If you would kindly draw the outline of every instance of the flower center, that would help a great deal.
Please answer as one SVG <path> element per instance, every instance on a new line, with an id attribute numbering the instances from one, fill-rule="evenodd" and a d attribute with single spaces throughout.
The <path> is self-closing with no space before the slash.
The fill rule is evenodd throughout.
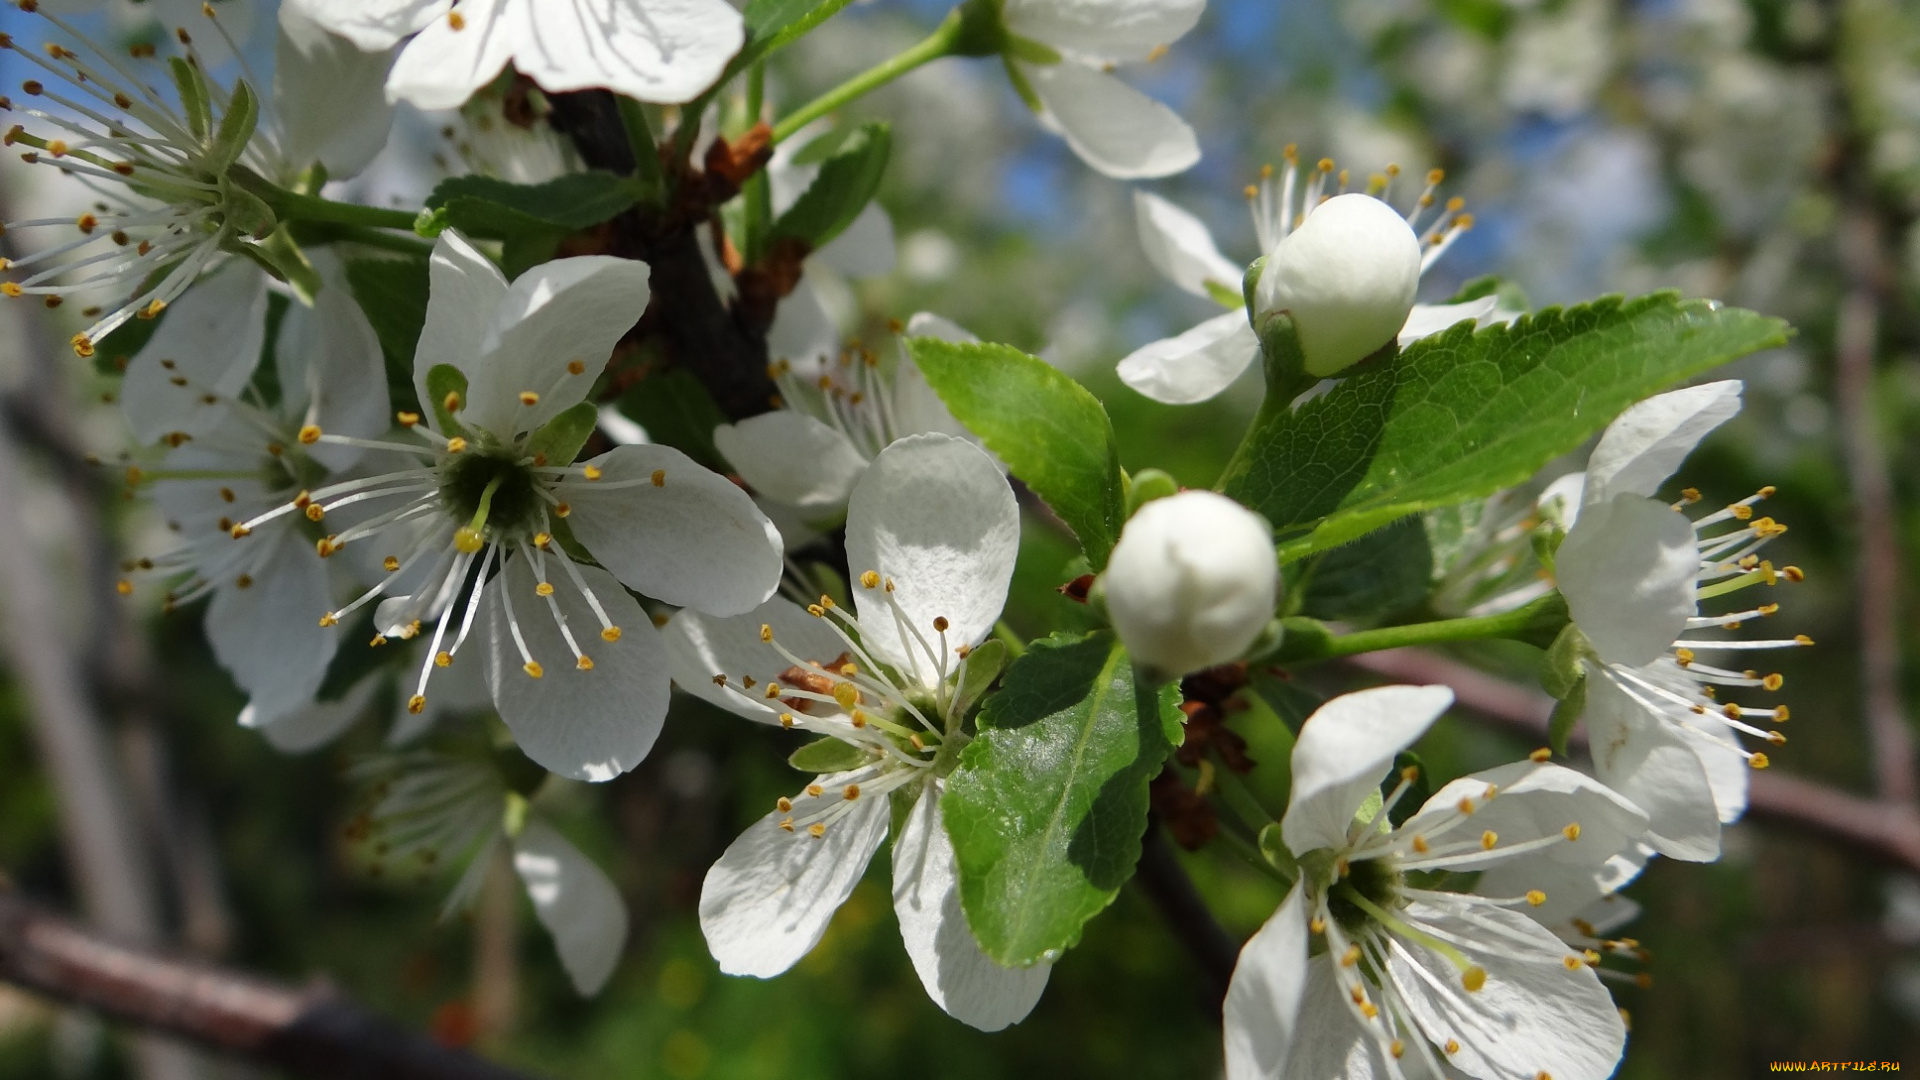
<path id="1" fill-rule="evenodd" d="M 1334 920 L 1351 934 L 1358 934 L 1372 919 L 1363 904 L 1354 899 L 1355 895 L 1380 909 L 1393 910 L 1401 906 L 1400 890 L 1403 876 L 1391 858 L 1381 857 L 1354 862 L 1347 866 L 1346 875 L 1339 885 L 1328 892 L 1328 909 Z"/>
<path id="2" fill-rule="evenodd" d="M 471 451 L 453 455 L 441 469 L 440 494 L 455 518 L 465 521 L 479 519 L 491 537 L 509 541 L 523 539 L 539 531 L 544 502 L 540 494 L 540 481 L 512 450 L 495 451 Z"/>

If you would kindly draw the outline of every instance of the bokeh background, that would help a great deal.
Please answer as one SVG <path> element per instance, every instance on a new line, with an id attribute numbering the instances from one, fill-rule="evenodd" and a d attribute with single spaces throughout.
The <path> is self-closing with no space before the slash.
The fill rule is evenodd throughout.
<path id="1" fill-rule="evenodd" d="M 329 748 L 287 756 L 233 722 L 243 702 L 206 650 L 195 609 L 167 616 L 111 595 L 115 562 L 165 545 L 114 470 L 85 464 L 125 445 L 109 386 L 66 354 L 64 312 L 0 303 L 0 640 L 0 872 L 33 897 L 77 911 L 77 859 L 60 814 L 107 783 L 139 846 L 126 880 L 149 897 L 158 936 L 175 949 L 293 981 L 324 979 L 408 1023 L 554 1078 L 1193 1077 L 1217 1074 L 1220 1036 L 1202 977 L 1155 906 L 1132 885 L 1059 965 L 1041 1006 L 1015 1030 L 982 1036 L 928 1004 L 898 945 L 882 860 L 800 967 L 771 983 L 719 975 L 693 916 L 702 873 L 737 831 L 795 783 L 781 737 L 685 702 L 649 760 L 611 784 L 552 784 L 542 803 L 621 886 L 634 917 L 623 965 L 598 999 L 574 995 L 513 880 L 498 874 L 469 916 L 439 919 L 447 876 L 376 872 L 345 835 L 367 796 L 343 773 L 383 743 L 386 705 Z M 1912 600 L 1920 559 L 1920 4 L 1891 0 L 1213 0 L 1199 26 L 1159 61 L 1126 73 L 1197 127 L 1206 157 L 1191 173 L 1150 187 L 1203 217 L 1234 260 L 1257 254 L 1242 189 L 1290 143 L 1356 171 L 1441 166 L 1478 223 L 1424 283 L 1430 300 L 1483 273 L 1510 278 L 1539 306 L 1669 287 L 1786 317 L 1799 331 L 1791 346 L 1736 363 L 1747 409 L 1692 458 L 1680 479 L 1721 499 L 1777 484 L 1771 513 L 1792 528 L 1770 553 L 1808 571 L 1779 618 L 1822 644 L 1781 661 L 1795 718 L 1774 767 L 1868 797 L 1889 784 L 1871 715 L 1911 716 L 1920 626 Z M 927 309 L 1050 359 L 1093 388 L 1113 414 L 1127 468 L 1163 467 L 1187 485 L 1210 485 L 1258 400 L 1257 374 L 1205 407 L 1159 407 L 1119 385 L 1111 368 L 1129 349 L 1197 322 L 1207 306 L 1166 286 L 1140 254 L 1127 185 L 1094 175 L 1031 121 L 994 61 L 936 62 L 847 111 L 895 123 L 894 163 L 881 195 L 899 242 L 892 274 L 822 285 L 849 333 L 882 344 L 887 322 Z M 1920 878 L 1805 829 L 1742 823 L 1714 866 L 1658 863 L 1632 887 L 1652 985 L 1615 987 L 1634 1024 L 1621 1077 L 1748 1078 L 1777 1060 L 1920 1061 Z M 146 1061 L 96 1018 L 0 987 L 0 1079 L 132 1077 Z M 947 11 L 939 0 L 876 0 L 854 6 L 778 59 L 769 88 L 780 112 L 918 39 Z M 376 201 L 414 197 L 456 158 L 434 117 L 403 116 L 389 156 L 356 191 Z M 78 676 L 77 705 L 104 735 L 108 772 L 77 779 L 52 766 L 41 692 L 63 670 Z M 1180 856 L 1230 933 L 1248 935 L 1280 899 L 1275 886 L 1211 849 Z M 1008 618 L 1032 634 L 1077 617 L 1052 588 L 1066 578 L 1067 544 L 1031 527 Z M 1463 771 L 1512 759 L 1532 746 L 1458 716 L 1420 747 L 1435 768 Z M 0 219 L 73 200 L 49 170 L 0 163 Z M 119 2 L 85 24 L 104 37 L 135 36 L 198 5 Z M 1285 735 L 1246 713 L 1234 719 L 1258 760 L 1284 756 Z M 254 10 L 247 52 L 270 61 L 271 5 Z M 1862 567 L 1892 616 L 1863 631 Z M 262 1075 L 252 1066 L 202 1056 L 191 1067 L 208 1078 Z M 1890 561 L 1862 562 L 1877 512 L 1895 546 Z M 1306 678 L 1326 692 L 1364 682 L 1363 675 L 1329 667 Z M 1527 657 L 1509 649 L 1473 658 L 1525 677 Z M 39 31 L 9 7 L 0 26 L 31 42 Z M 25 77 L 17 57 L 0 53 L 7 85 Z"/>

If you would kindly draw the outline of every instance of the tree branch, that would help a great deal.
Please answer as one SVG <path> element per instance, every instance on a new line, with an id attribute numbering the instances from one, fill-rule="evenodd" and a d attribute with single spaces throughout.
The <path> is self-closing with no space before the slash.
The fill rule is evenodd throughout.
<path id="1" fill-rule="evenodd" d="M 352 1077 L 356 1080 L 529 1080 L 527 1075 L 439 1045 L 323 989 L 298 990 L 115 942 L 34 906 L 12 892 L 0 891 L 0 979 L 96 1010 L 106 1016 L 184 1037 L 197 1043 L 317 1077 Z"/>
<path id="2" fill-rule="evenodd" d="M 1751 774 L 1747 819 L 1804 829 L 1843 843 L 1863 853 L 1913 872 L 1920 872 L 1920 816 L 1911 805 L 1860 797 L 1804 778 L 1768 771 Z M 1519 735 L 1545 743 L 1553 701 L 1547 695 L 1509 682 L 1466 665 L 1421 650 L 1405 649 L 1366 654 L 1347 660 L 1351 666 L 1392 679 L 1452 687 L 1458 705 Z M 1576 733 L 1568 748 L 1585 750 L 1585 739 Z"/>
<path id="3" fill-rule="evenodd" d="M 1175 935 L 1200 969 L 1211 1009 L 1216 1012 L 1223 1003 L 1238 959 L 1240 945 L 1222 928 L 1165 841 L 1158 819 L 1150 819 L 1142 844 L 1142 853 L 1135 877 L 1159 909 Z"/>

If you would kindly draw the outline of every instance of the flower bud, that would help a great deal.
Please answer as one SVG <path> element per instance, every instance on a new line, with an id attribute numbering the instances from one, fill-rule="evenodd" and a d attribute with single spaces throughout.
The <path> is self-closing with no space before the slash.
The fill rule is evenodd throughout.
<path id="1" fill-rule="evenodd" d="M 1189 491 L 1148 502 L 1128 521 L 1104 574 L 1105 603 L 1116 630 L 1136 661 L 1166 676 L 1180 675 L 1237 659 L 1255 640 L 1273 617 L 1279 586 L 1279 574 L 1270 527 L 1264 520 L 1224 496 L 1205 491 Z"/>
<path id="2" fill-rule="evenodd" d="M 1264 315 L 1286 311 L 1294 322 L 1308 375 L 1330 377 L 1395 340 L 1412 309 L 1421 269 L 1421 245 L 1404 218 L 1385 202 L 1371 196 L 1355 193 L 1337 196 L 1312 209 L 1300 226 L 1279 241 L 1269 254 L 1256 289 L 1257 327 Z"/>

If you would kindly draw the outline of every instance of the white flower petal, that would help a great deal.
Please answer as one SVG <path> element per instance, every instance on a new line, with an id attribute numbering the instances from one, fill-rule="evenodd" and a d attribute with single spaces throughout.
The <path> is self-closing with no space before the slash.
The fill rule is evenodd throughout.
<path id="1" fill-rule="evenodd" d="M 421 28 L 438 13 L 449 6 L 448 0 L 286 0 L 285 6 L 297 9 L 308 18 L 333 33 L 346 37 L 361 48 L 372 51 L 391 48 L 407 35 Z"/>
<path id="2" fill-rule="evenodd" d="M 909 354 L 902 350 L 893 378 L 892 408 L 895 437 L 934 432 L 947 434 L 977 442 L 939 397 Z M 909 319 L 904 336 L 933 338 L 957 344 L 977 344 L 980 340 L 969 331 L 944 317 L 927 312 L 918 312 Z"/>
<path id="3" fill-rule="evenodd" d="M 280 5 L 274 76 L 275 115 L 281 120 L 282 154 L 293 167 L 303 170 L 317 160 L 324 165 L 331 179 L 344 179 L 360 172 L 385 146 L 392 118 L 382 87 L 393 58 L 389 50 L 363 51 L 347 38 L 330 33 L 291 2 Z"/>
<path id="4" fill-rule="evenodd" d="M 258 364 L 264 342 L 268 298 L 267 275 L 245 259 L 231 257 L 215 272 L 201 279 L 167 310 L 163 322 L 129 363 L 119 397 L 136 442 L 147 445 L 175 431 L 199 436 L 212 428 L 230 410 L 230 399 L 245 387 Z M 217 400 L 209 404 L 204 398 L 211 393 Z"/>
<path id="5" fill-rule="evenodd" d="M 552 92 L 604 88 L 642 101 L 667 104 L 687 103 L 712 86 L 744 42 L 744 25 L 738 10 L 723 0 L 571 0 L 567 4 L 543 0 L 535 0 L 511 0 L 525 10 L 526 37 L 514 42 L 514 66 L 544 89 Z"/>
<path id="6" fill-rule="evenodd" d="M 427 377 L 432 368 L 447 364 L 465 373 L 471 385 L 478 375 L 478 364 L 484 353 L 482 345 L 508 290 L 508 283 L 497 267 L 455 229 L 443 230 L 430 257 L 430 294 L 423 327 L 416 349 L 413 372 L 416 391 L 423 406 L 433 401 L 427 387 Z M 429 408 L 425 412 L 431 425 L 433 411 Z"/>
<path id="7" fill-rule="evenodd" d="M 1390 976 L 1400 989 L 1417 1024 L 1435 1046 L 1457 1038 L 1461 1048 L 1448 1062 L 1466 1076 L 1528 1078 L 1544 1073 L 1560 1080 L 1604 1080 L 1611 1076 L 1625 1046 L 1625 1027 L 1616 1007 L 1594 971 L 1583 963 L 1569 971 L 1561 960 L 1571 953 L 1557 938 L 1523 914 L 1488 903 L 1463 900 L 1454 911 L 1416 902 L 1407 909 L 1409 918 L 1462 942 L 1461 951 L 1488 974 L 1483 988 L 1471 994 L 1460 989 L 1460 971 L 1448 957 L 1404 938 L 1400 941 L 1426 974 L 1417 974 L 1406 956 L 1397 951 L 1389 963 Z M 1499 949 L 1475 948 L 1473 941 L 1499 941 Z M 1503 930 L 1498 938 L 1480 923 L 1494 923 Z M 1448 987 L 1444 995 L 1432 984 Z"/>
<path id="8" fill-rule="evenodd" d="M 204 627 L 216 657 L 249 696 L 257 725 L 269 725 L 311 705 L 340 642 L 339 629 L 320 627 L 319 617 L 333 607 L 325 565 L 297 529 L 263 527 L 245 540 L 228 543 L 259 545 L 244 561 L 251 584 L 243 589 L 234 581 L 222 581 L 207 611 Z"/>
<path id="9" fill-rule="evenodd" d="M 1458 816 L 1462 799 L 1472 800 L 1471 827 L 1455 835 L 1492 832 L 1497 839 L 1493 847 L 1447 863 L 1449 871 L 1478 869 L 1518 861 L 1529 866 L 1560 865 L 1579 867 L 1591 876 L 1644 832 L 1648 821 L 1645 812 L 1600 782 L 1565 767 L 1547 763 L 1520 761 L 1460 778 L 1442 787 L 1398 831 L 1418 835 Z M 1578 839 L 1515 854 L 1513 846 L 1561 834 L 1570 825 L 1579 825 Z M 1599 895 L 1597 889 L 1589 896 L 1565 900 L 1576 908 Z M 1490 784 L 1497 793 L 1492 799 L 1485 796 Z"/>
<path id="10" fill-rule="evenodd" d="M 1264 1078 L 1314 1078 L 1318 1080 L 1451 1080 L 1431 1075 L 1423 1066 L 1424 1060 L 1414 1051 L 1390 1065 L 1374 1033 L 1362 1028 L 1347 1000 L 1347 993 L 1333 973 L 1333 958 L 1323 952 L 1306 963 L 1306 979 L 1296 1029 L 1307 1036 L 1292 1041 L 1291 1053 L 1280 1072 L 1264 1074 Z"/>
<path id="11" fill-rule="evenodd" d="M 947 619 L 946 648 L 977 644 L 990 633 L 1004 606 L 1019 543 L 1019 511 L 1013 492 L 991 457 L 970 442 L 939 434 L 925 434 L 899 440 L 880 453 L 855 489 L 849 504 L 846 545 L 864 646 L 883 661 L 917 675 L 923 687 L 934 685 L 934 662 L 913 642 L 915 632 L 937 649 L 940 638 L 932 626 L 936 617 Z M 868 590 L 857 579 L 874 570 L 884 584 Z M 896 625 L 894 605 L 907 617 L 912 629 Z"/>
<path id="12" fill-rule="evenodd" d="M 584 654 L 593 662 L 592 670 L 580 670 L 545 601 L 535 593 L 536 579 L 528 560 L 513 556 L 485 588 L 486 674 L 496 707 L 524 754 L 548 770 L 578 780 L 603 781 L 629 770 L 648 754 L 662 726 L 670 692 L 670 656 L 649 617 L 610 574 L 591 566 L 577 569 L 621 634 L 616 642 L 603 640 L 598 619 L 564 572 L 551 567 L 554 596 Z M 530 653 L 544 671 L 538 679 L 528 674 L 511 635 L 502 591 L 512 589 L 513 614 Z"/>
<path id="13" fill-rule="evenodd" d="M 1136 225 L 1141 243 L 1150 262 L 1176 286 L 1197 296 L 1214 299 L 1209 283 L 1238 297 L 1243 272 L 1220 252 L 1205 225 L 1194 215 L 1163 198 L 1137 189 L 1134 195 Z"/>
<path id="14" fill-rule="evenodd" d="M 1303 994 L 1307 988 L 1308 942 L 1308 917 L 1304 890 L 1297 882 L 1277 910 L 1241 949 L 1224 1004 L 1224 1036 L 1227 1080 L 1262 1080 L 1279 1075 L 1296 1042 Z M 1323 1038 L 1323 1032 L 1308 1032 L 1308 1039 Z"/>
<path id="15" fill-rule="evenodd" d="M 562 411 L 584 399 L 620 338 L 636 323 L 648 305 L 650 268 L 644 262 L 607 256 L 588 256 L 553 260 L 525 272 L 507 289 L 480 348 L 484 358 L 471 370 L 467 408 L 462 419 L 502 437 L 533 430 Z M 529 391 L 538 397 L 530 406 L 522 398 Z"/>
<path id="16" fill-rule="evenodd" d="M 1738 413 L 1741 406 L 1741 381 L 1726 380 L 1656 395 L 1627 409 L 1607 428 L 1588 461 L 1586 500 L 1594 504 L 1624 494 L 1652 496 L 1706 435 Z"/>
<path id="17" fill-rule="evenodd" d="M 571 479 L 557 487 L 558 495 L 574 509 L 568 521 L 578 541 L 620 580 L 651 598 L 715 615 L 736 615 L 752 610 L 774 593 L 782 571 L 781 537 L 744 491 L 676 450 L 658 444 L 617 447 L 587 463 L 601 470 L 602 480 Z"/>
<path id="18" fill-rule="evenodd" d="M 843 432 L 809 415 L 788 409 L 779 409 L 714 429 L 714 444 L 747 484 L 760 494 L 797 508 L 809 521 L 840 515 L 853 487 L 867 467 L 867 460 Z"/>
<path id="19" fill-rule="evenodd" d="M 1039 1000 L 1052 967 L 1044 962 L 1024 969 L 999 966 L 982 951 L 965 918 L 960 899 L 955 855 L 940 809 L 941 792 L 937 785 L 929 785 L 914 804 L 895 842 L 892 857 L 894 904 L 906 950 L 930 998 L 950 1015 L 981 1031 L 998 1031 L 1025 1018 Z"/>
<path id="20" fill-rule="evenodd" d="M 707 872 L 699 903 L 699 919 L 710 950 L 724 973 L 769 978 L 783 973 L 817 944 L 836 910 L 851 893 L 889 829 L 889 800 L 869 797 L 815 838 L 802 827 L 790 832 L 779 827 L 788 816 L 797 822 L 841 800 L 843 787 L 854 773 L 820 776 L 821 796 L 796 795 L 791 814 L 774 811 L 748 828 Z"/>
<path id="21" fill-rule="evenodd" d="M 1693 586 L 1700 566 L 1698 546 L 1691 521 L 1665 504 L 1635 495 L 1621 495 L 1603 503 L 1589 500 L 1555 556 L 1556 577 L 1573 620 L 1602 659 L 1631 666 L 1646 664 L 1665 653 L 1698 609 Z"/>
<path id="22" fill-rule="evenodd" d="M 539 920 L 553 938 L 559 957 L 576 990 L 584 996 L 593 996 L 603 987 L 620 960 L 628 932 L 628 912 L 619 891 L 603 871 L 553 828 L 538 818 L 530 818 L 513 842 L 513 865 L 525 886 Z"/>
<path id="23" fill-rule="evenodd" d="M 276 367 L 281 377 L 282 407 L 300 410 L 293 418 L 300 423 L 312 423 L 331 434 L 365 437 L 383 435 L 390 425 L 390 403 L 384 361 L 377 335 L 355 299 L 341 286 L 329 286 L 321 291 L 310 310 L 294 301 L 283 318 L 275 350 Z M 308 455 L 334 471 L 346 467 L 361 458 L 363 451 L 355 447 L 321 443 L 307 448 Z"/>
<path id="24" fill-rule="evenodd" d="M 1737 821 L 1746 810 L 1751 768 L 1737 748 L 1738 738 L 1731 729 L 1721 725 L 1709 725 L 1700 730 L 1681 729 L 1679 733 L 1683 741 L 1693 749 L 1700 763 L 1712 794 L 1717 816 L 1723 824 Z"/>
<path id="25" fill-rule="evenodd" d="M 808 258 L 809 266 L 821 266 L 847 277 L 858 279 L 882 276 L 892 271 L 897 259 L 896 240 L 891 218 L 878 202 L 870 202 L 840 234 Z"/>
<path id="26" fill-rule="evenodd" d="M 478 89 L 491 81 L 534 33 L 528 5 L 518 0 L 462 0 L 459 10 L 462 27 L 456 31 L 448 18 L 434 16 L 423 21 L 421 32 L 403 48 L 388 76 L 384 93 L 389 101 L 405 101 L 423 110 L 459 108 Z"/>
<path id="27" fill-rule="evenodd" d="M 747 614 L 721 618 L 686 610 L 677 613 L 662 631 L 673 658 L 673 677 L 680 689 L 745 717 L 767 723 L 777 723 L 777 712 L 751 705 L 712 682 L 716 675 L 726 675 L 732 685 L 739 689 L 745 676 L 762 685 L 778 682 L 778 676 L 792 664 L 759 636 L 761 626 L 769 626 L 780 646 L 803 659 L 830 662 L 847 649 L 844 641 L 827 623 L 782 597 L 774 597 Z"/>
<path id="28" fill-rule="evenodd" d="M 802 379 L 814 379 L 839 351 L 841 340 L 840 330 L 811 282 L 804 277 L 790 294 L 780 300 L 767 336 L 767 354 L 773 361 L 787 361 Z"/>
<path id="29" fill-rule="evenodd" d="M 1147 58 L 1156 47 L 1173 43 L 1193 27 L 1204 10 L 1206 0 L 1008 0 L 1004 11 L 1007 24 L 1014 34 L 1037 40 L 1070 53 L 1109 60 L 1135 60 Z"/>
<path id="30" fill-rule="evenodd" d="M 1045 107 L 1040 122 L 1064 138 L 1082 161 L 1104 174 L 1119 179 L 1159 178 L 1183 171 L 1199 161 L 1200 153 L 1196 133 L 1168 107 L 1116 78 L 1078 63 L 1068 61 L 1046 66 L 1020 63 L 1020 69 Z"/>
<path id="31" fill-rule="evenodd" d="M 1151 399 L 1168 404 L 1189 404 L 1207 400 L 1224 391 L 1260 354 L 1260 344 L 1243 310 L 1235 310 L 1216 316 L 1176 336 L 1144 345 L 1120 361 L 1116 372 L 1124 383 Z"/>
<path id="32" fill-rule="evenodd" d="M 1296 855 L 1320 848 L 1342 848 L 1355 815 L 1400 752 L 1413 744 L 1453 703 L 1452 690 L 1442 686 L 1386 686 L 1340 695 L 1318 708 L 1303 724 L 1292 754 L 1293 788 L 1282 824 L 1284 842 Z"/>
<path id="33" fill-rule="evenodd" d="M 1493 313 L 1497 305 L 1497 297 L 1489 296 L 1457 304 L 1431 305 L 1415 304 L 1397 337 L 1397 343 L 1403 347 L 1419 339 L 1442 331 L 1461 321 L 1476 321 Z"/>
<path id="34" fill-rule="evenodd" d="M 329 744 L 365 713 L 380 683 L 379 678 L 366 678 L 355 684 L 339 700 L 314 702 L 309 707 L 295 711 L 263 725 L 258 709 L 251 703 L 241 711 L 239 726 L 257 729 L 273 749 L 286 754 L 302 754 Z"/>
<path id="35" fill-rule="evenodd" d="M 1638 702 L 1603 672 L 1588 677 L 1585 719 L 1597 778 L 1647 812 L 1649 820 L 1646 843 L 1662 855 L 1683 861 L 1704 862 L 1717 858 L 1720 850 L 1720 819 L 1711 786 L 1693 747 L 1669 727 L 1664 718 Z"/>

